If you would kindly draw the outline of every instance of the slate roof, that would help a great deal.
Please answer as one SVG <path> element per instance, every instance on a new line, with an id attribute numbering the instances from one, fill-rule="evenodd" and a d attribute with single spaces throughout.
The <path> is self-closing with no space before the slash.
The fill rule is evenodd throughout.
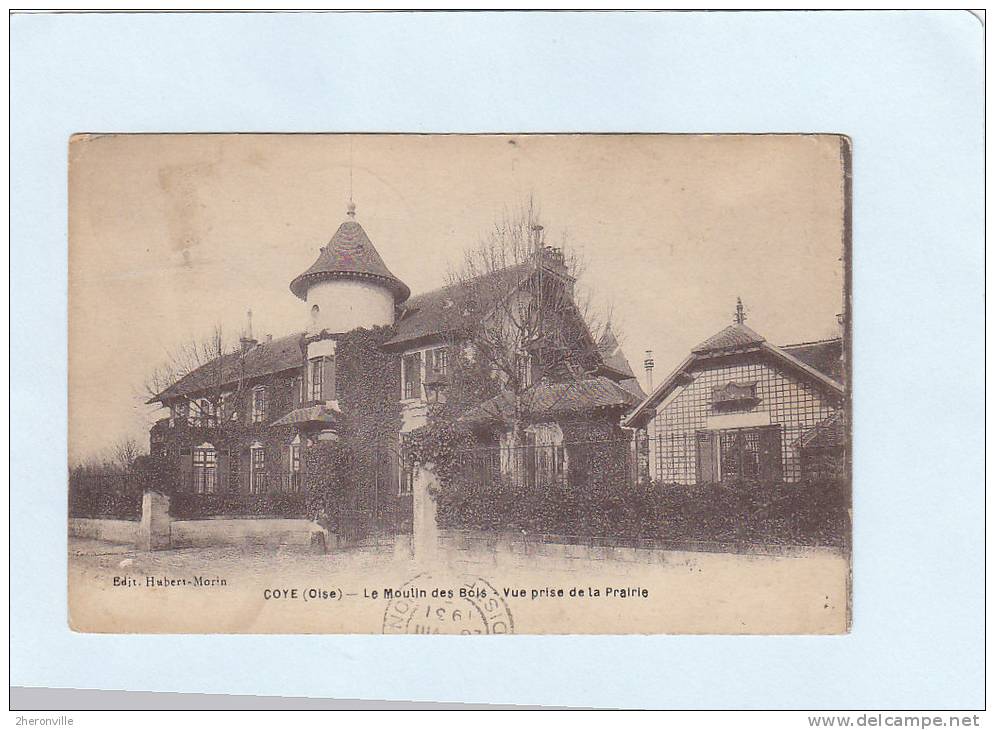
<path id="1" fill-rule="evenodd" d="M 798 439 L 797 444 L 802 447 L 812 449 L 837 447 L 846 443 L 846 421 L 843 411 L 836 411 L 807 431 Z"/>
<path id="2" fill-rule="evenodd" d="M 371 280 L 382 284 L 392 291 L 396 303 L 404 302 L 410 295 L 410 289 L 389 271 L 362 226 L 353 219 L 342 223 L 328 244 L 320 249 L 320 253 L 315 263 L 291 282 L 290 289 L 298 298 L 305 299 L 308 287 L 314 282 L 332 278 L 347 278 Z"/>
<path id="3" fill-rule="evenodd" d="M 707 339 L 691 350 L 695 353 L 702 353 L 753 346 L 763 343 L 766 339 L 744 324 L 733 324 Z"/>
<path id="4" fill-rule="evenodd" d="M 839 337 L 825 340 L 782 346 L 782 349 L 808 365 L 820 371 L 841 383 L 845 383 L 845 372 L 842 360 L 842 341 Z"/>
<path id="5" fill-rule="evenodd" d="M 470 281 L 440 288 L 411 298 L 403 306 L 397 321 L 397 333 L 385 346 L 392 346 L 406 344 L 431 337 L 464 330 L 477 324 L 496 299 L 509 293 L 513 287 L 524 280 L 532 269 L 532 263 L 523 263 L 485 274 Z"/>
<path id="6" fill-rule="evenodd" d="M 623 376 L 622 380 L 636 377 L 627 359 L 622 351 L 617 339 L 611 328 L 607 327 L 604 332 L 598 343 L 598 348 L 604 362 L 604 366 Z"/>
<path id="7" fill-rule="evenodd" d="M 300 367 L 303 361 L 301 345 L 303 333 L 297 333 L 259 343 L 247 352 L 243 358 L 240 352 L 231 353 L 198 367 L 148 401 L 148 403 L 161 402 L 180 396 L 187 396 L 218 387 L 219 377 L 219 362 L 221 369 L 221 381 L 223 385 L 235 383 L 242 377 L 246 380 L 294 368 Z"/>
<path id="8" fill-rule="evenodd" d="M 638 398 L 607 377 L 598 376 L 578 381 L 537 385 L 522 394 L 525 416 L 566 414 L 589 411 L 602 408 L 630 407 L 638 402 Z M 476 423 L 514 416 L 514 396 L 510 393 L 502 393 L 474 408 L 462 418 L 467 422 Z"/>
<path id="9" fill-rule="evenodd" d="M 635 377 L 622 380 L 616 383 L 622 388 L 631 394 L 639 401 L 643 400 L 647 395 Z"/>

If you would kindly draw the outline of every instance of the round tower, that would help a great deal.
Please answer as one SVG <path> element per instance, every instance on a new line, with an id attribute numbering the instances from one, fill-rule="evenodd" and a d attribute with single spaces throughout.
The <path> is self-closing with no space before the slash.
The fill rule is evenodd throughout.
<path id="1" fill-rule="evenodd" d="M 314 264 L 290 283 L 290 290 L 307 304 L 307 331 L 310 336 L 324 331 L 330 334 L 340 334 L 359 327 L 393 325 L 396 307 L 410 296 L 409 288 L 389 271 L 361 225 L 355 221 L 355 206 L 351 201 L 348 208 L 348 220 L 342 223 L 328 244 L 320 249 L 320 253 Z"/>
<path id="2" fill-rule="evenodd" d="M 357 328 L 393 325 L 395 317 L 395 307 L 410 296 L 409 288 L 389 271 L 364 230 L 355 220 L 355 205 L 350 201 L 346 221 L 342 223 L 328 244 L 320 249 L 320 253 L 315 263 L 291 282 L 290 290 L 307 304 L 306 341 L 307 372 L 304 400 L 309 402 L 322 401 L 333 404 L 338 401 L 335 383 L 335 365 L 336 337 Z"/>

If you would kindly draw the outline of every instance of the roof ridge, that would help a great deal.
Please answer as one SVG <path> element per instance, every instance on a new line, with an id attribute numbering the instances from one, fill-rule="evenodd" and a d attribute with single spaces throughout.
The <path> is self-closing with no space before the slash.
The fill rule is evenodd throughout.
<path id="1" fill-rule="evenodd" d="M 428 297 L 441 294 L 448 290 L 461 288 L 475 281 L 520 267 L 530 263 L 526 261 L 504 267 L 483 273 L 463 281 L 445 284 L 427 291 L 412 295 L 409 301 Z"/>
<path id="2" fill-rule="evenodd" d="M 785 348 L 798 347 L 810 345 L 830 343 L 833 342 L 838 342 L 842 341 L 842 337 L 840 336 L 810 341 L 793 343 L 780 345 L 780 347 Z"/>

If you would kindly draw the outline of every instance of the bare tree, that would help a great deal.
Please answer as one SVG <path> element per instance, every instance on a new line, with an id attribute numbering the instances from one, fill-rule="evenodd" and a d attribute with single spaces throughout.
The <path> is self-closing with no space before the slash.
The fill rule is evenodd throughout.
<path id="1" fill-rule="evenodd" d="M 142 449 L 140 448 L 136 439 L 130 436 L 126 436 L 121 438 L 113 447 L 113 455 L 114 463 L 122 472 L 129 472 L 133 470 L 136 461 L 142 453 Z"/>
<path id="2" fill-rule="evenodd" d="M 502 423 L 511 447 L 521 443 L 523 428 L 530 410 L 530 396 L 537 386 L 574 382 L 591 377 L 602 362 L 597 343 L 610 326 L 610 313 L 599 316 L 586 295 L 578 291 L 577 283 L 584 270 L 579 256 L 564 245 L 548 246 L 537 208 L 531 200 L 514 213 L 506 213 L 476 246 L 466 251 L 461 267 L 451 272 L 448 279 L 456 301 L 451 305 L 466 324 L 452 335 L 454 348 L 471 351 L 473 360 L 496 381 L 501 393 L 500 406 L 487 415 Z M 545 388 L 543 406 L 548 409 L 555 407 L 557 398 L 570 397 L 568 388 Z"/>
<path id="3" fill-rule="evenodd" d="M 245 360 L 252 334 L 235 342 L 226 341 L 222 325 L 216 324 L 208 336 L 188 340 L 168 351 L 164 362 L 150 373 L 145 382 L 145 388 L 151 403 L 160 400 L 185 405 L 192 424 L 217 428 L 222 433 L 236 426 L 240 408 L 244 407 L 246 384 Z M 189 378 L 188 387 L 173 392 L 169 390 L 185 378 Z"/>

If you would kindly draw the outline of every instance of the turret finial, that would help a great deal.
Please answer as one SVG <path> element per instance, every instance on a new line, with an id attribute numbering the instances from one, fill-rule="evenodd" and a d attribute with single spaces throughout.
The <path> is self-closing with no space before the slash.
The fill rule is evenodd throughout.
<path id="1" fill-rule="evenodd" d="M 734 316 L 734 322 L 741 325 L 745 323 L 746 317 L 745 309 L 741 297 L 737 297 L 736 312 Z"/>
<path id="2" fill-rule="evenodd" d="M 350 218 L 354 219 L 356 215 L 356 207 L 354 202 L 350 198 L 347 208 L 347 214 Z"/>

